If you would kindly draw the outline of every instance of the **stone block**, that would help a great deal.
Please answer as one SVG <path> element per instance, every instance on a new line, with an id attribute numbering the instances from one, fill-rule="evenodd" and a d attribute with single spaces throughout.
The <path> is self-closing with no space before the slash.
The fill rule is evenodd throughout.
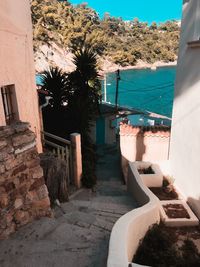
<path id="1" fill-rule="evenodd" d="M 30 220 L 31 219 L 28 212 L 20 210 L 17 210 L 14 216 L 14 219 L 17 224 L 23 225 L 27 224 Z"/>
<path id="2" fill-rule="evenodd" d="M 7 193 L 2 193 L 0 196 L 0 208 L 6 208 L 7 207 L 9 202 L 9 198 Z"/>
<path id="3" fill-rule="evenodd" d="M 28 184 L 30 184 L 30 180 L 31 180 L 28 174 L 29 173 L 23 173 L 18 176 L 20 184 L 22 184 L 26 182 Z"/>
<path id="4" fill-rule="evenodd" d="M 22 198 L 17 198 L 14 203 L 14 208 L 17 209 L 21 208 L 23 206 L 23 202 Z"/>
<path id="5" fill-rule="evenodd" d="M 44 198 L 44 199 L 33 202 L 33 207 L 39 209 L 43 210 L 47 210 L 50 209 L 50 201 L 48 197 Z"/>
<path id="6" fill-rule="evenodd" d="M 10 136 L 14 134 L 14 129 L 12 127 L 8 126 L 1 126 L 0 129 L 0 138 L 5 138 Z"/>
<path id="7" fill-rule="evenodd" d="M 13 182 L 15 186 L 15 188 L 19 188 L 20 186 L 20 181 L 18 177 L 14 179 Z"/>
<path id="8" fill-rule="evenodd" d="M 43 184 L 44 186 L 45 181 L 44 183 L 44 179 L 42 176 L 41 178 L 34 180 L 33 184 L 32 184 L 29 189 L 30 191 L 40 188 Z"/>
<path id="9" fill-rule="evenodd" d="M 25 199 L 25 205 L 30 205 L 31 203 L 39 200 L 39 198 L 36 191 L 30 191 L 26 194 Z"/>
<path id="10" fill-rule="evenodd" d="M 9 192 L 15 189 L 15 186 L 13 182 L 8 182 L 4 185 L 5 187 L 6 192 Z"/>
<path id="11" fill-rule="evenodd" d="M 35 141 L 35 134 L 31 132 L 24 134 L 20 134 L 16 135 L 12 138 L 12 142 L 14 147 L 20 147 L 26 144 L 31 143 L 34 141 Z"/>
<path id="12" fill-rule="evenodd" d="M 51 218 L 55 217 L 54 216 L 54 214 L 50 208 L 49 206 L 49 208 L 45 206 L 44 208 L 35 208 L 33 214 L 34 218 L 35 218 L 39 219 L 38 218 L 47 216 Z"/>
<path id="13" fill-rule="evenodd" d="M 17 166 L 18 167 L 13 170 L 11 175 L 14 176 L 18 175 L 18 174 L 23 172 L 27 170 L 27 166 L 23 163 L 21 165 Z"/>
<path id="14" fill-rule="evenodd" d="M 14 201 L 19 194 L 19 190 L 18 189 L 14 189 L 16 190 L 11 190 L 13 191 L 9 192 L 10 201 L 13 202 L 14 202 Z"/>
<path id="15" fill-rule="evenodd" d="M 0 163 L 0 174 L 4 173 L 5 171 L 5 167 L 3 163 Z"/>
<path id="16" fill-rule="evenodd" d="M 31 169 L 36 167 L 40 165 L 40 161 L 39 157 L 38 157 L 34 159 L 30 159 L 32 160 L 26 162 L 27 167 Z"/>
<path id="17" fill-rule="evenodd" d="M 38 198 L 40 199 L 40 200 L 45 198 L 48 197 L 48 192 L 47 188 L 45 184 L 43 184 L 37 191 Z"/>
<path id="18" fill-rule="evenodd" d="M 13 127 L 16 133 L 19 133 L 24 132 L 28 130 L 29 130 L 30 124 L 29 123 L 19 122 L 21 123 L 17 123 L 13 125 Z"/>
<path id="19" fill-rule="evenodd" d="M 7 175 L 4 173 L 0 175 L 0 185 L 4 184 L 6 180 Z"/>
<path id="20" fill-rule="evenodd" d="M 23 183 L 25 184 L 21 184 L 19 189 L 19 193 L 23 196 L 25 196 L 27 193 L 29 186 L 30 186 L 29 183 Z"/>
<path id="21" fill-rule="evenodd" d="M 11 225 L 10 224 L 13 220 L 13 212 L 9 212 L 11 213 L 6 213 L 5 217 L 7 225 Z"/>
<path id="22" fill-rule="evenodd" d="M 3 162 L 9 159 L 10 159 L 14 158 L 13 155 L 10 155 L 10 152 L 11 154 L 14 150 L 10 147 L 3 149 L 0 154 L 0 162 Z"/>
<path id="23" fill-rule="evenodd" d="M 40 166 L 36 166 L 38 167 L 31 169 L 32 178 L 35 179 L 43 177 L 43 171 L 41 167 Z"/>
<path id="24" fill-rule="evenodd" d="M 0 149 L 1 149 L 7 146 L 7 142 L 4 138 L 3 140 L 0 140 Z"/>
<path id="25" fill-rule="evenodd" d="M 0 189 L 0 195 L 4 193 L 6 193 L 5 187 L 3 186 L 1 186 Z"/>
<path id="26" fill-rule="evenodd" d="M 12 157 L 5 161 L 5 163 L 4 163 L 6 171 L 8 171 L 16 167 L 18 163 L 15 159 L 13 155 Z"/>
<path id="27" fill-rule="evenodd" d="M 31 149 L 27 152 L 24 152 L 24 155 L 27 161 L 27 162 L 33 159 L 37 159 L 39 156 L 38 157 L 38 153 L 36 149 L 37 148 L 33 148 Z"/>
<path id="28" fill-rule="evenodd" d="M 2 240 L 8 238 L 9 235 L 15 232 L 16 228 L 16 227 L 15 223 L 11 223 L 8 228 L 7 228 L 0 232 L 0 239 Z"/>
<path id="29" fill-rule="evenodd" d="M 6 229 L 7 225 L 6 217 L 4 214 L 0 216 L 0 220 L 1 222 L 0 226 L 0 230 L 5 229 Z"/>
<path id="30" fill-rule="evenodd" d="M 29 143 L 17 148 L 15 151 L 15 155 L 17 155 L 27 151 L 28 150 L 34 147 L 36 147 L 36 141 L 32 141 L 34 142 Z"/>

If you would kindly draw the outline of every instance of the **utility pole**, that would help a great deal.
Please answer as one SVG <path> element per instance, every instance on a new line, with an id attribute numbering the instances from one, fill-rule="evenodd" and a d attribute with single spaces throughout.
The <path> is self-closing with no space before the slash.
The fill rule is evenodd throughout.
<path id="1" fill-rule="evenodd" d="M 107 102 L 107 83 L 106 74 L 105 72 L 104 79 L 104 102 Z"/>
<path id="2" fill-rule="evenodd" d="M 120 77 L 120 71 L 119 68 L 116 72 L 116 88 L 115 103 L 115 107 L 117 111 L 118 107 L 117 109 L 118 102 L 118 96 L 119 86 L 119 82 L 121 78 Z"/>

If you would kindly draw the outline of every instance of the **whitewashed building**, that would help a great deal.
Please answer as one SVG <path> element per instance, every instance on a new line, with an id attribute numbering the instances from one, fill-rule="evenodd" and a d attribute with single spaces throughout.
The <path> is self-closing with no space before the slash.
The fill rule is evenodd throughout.
<path id="1" fill-rule="evenodd" d="M 170 148 L 170 159 L 173 177 L 174 177 L 176 185 L 186 198 L 198 216 L 200 218 L 200 0 L 183 0 L 183 14 L 181 26 L 181 37 L 177 71 L 177 76 L 175 89 L 175 93 L 173 113 L 172 132 Z"/>

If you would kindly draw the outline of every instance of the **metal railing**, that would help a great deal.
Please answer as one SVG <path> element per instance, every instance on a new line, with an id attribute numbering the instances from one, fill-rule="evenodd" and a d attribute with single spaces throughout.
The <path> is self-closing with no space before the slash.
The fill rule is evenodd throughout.
<path id="1" fill-rule="evenodd" d="M 46 150 L 50 151 L 58 158 L 65 161 L 66 162 L 67 176 L 68 184 L 73 183 L 73 175 L 72 156 L 72 146 L 70 141 L 55 135 L 47 132 L 42 131 L 41 134 L 42 138 L 42 142 L 43 146 Z"/>

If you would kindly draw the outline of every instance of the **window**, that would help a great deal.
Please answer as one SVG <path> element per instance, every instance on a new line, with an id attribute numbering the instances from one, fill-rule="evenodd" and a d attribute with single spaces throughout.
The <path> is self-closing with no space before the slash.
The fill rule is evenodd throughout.
<path id="1" fill-rule="evenodd" d="M 9 125 L 14 122 L 18 120 L 18 113 L 17 104 L 16 100 L 15 89 L 14 85 L 9 85 L 1 87 L 1 91 L 3 106 L 5 117 L 6 124 Z"/>

